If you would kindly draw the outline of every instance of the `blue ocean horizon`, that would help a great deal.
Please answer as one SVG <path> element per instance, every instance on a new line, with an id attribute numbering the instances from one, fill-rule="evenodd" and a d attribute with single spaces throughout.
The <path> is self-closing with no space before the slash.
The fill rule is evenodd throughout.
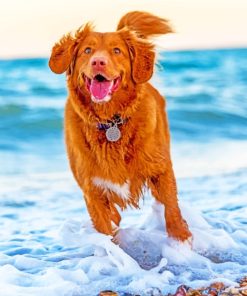
<path id="1" fill-rule="evenodd" d="M 0 275 L 12 273 L 11 280 L 6 277 L 0 277 L 0 287 L 10 292 L 3 296 L 42 295 L 42 288 L 47 287 L 48 295 L 59 295 L 52 292 L 54 288 L 47 278 L 52 269 L 55 275 L 59 274 L 60 295 L 86 295 L 83 291 L 92 289 L 91 295 L 96 295 L 96 290 L 109 287 L 104 283 L 112 283 L 111 287 L 130 291 L 136 275 L 124 279 L 115 275 L 112 271 L 94 278 L 89 268 L 82 269 L 89 281 L 85 281 L 83 287 L 64 271 L 79 272 L 79 260 L 91 254 L 92 246 L 88 247 L 74 245 L 69 247 L 56 239 L 60 229 L 70 241 L 74 230 L 79 224 L 66 224 L 67 219 L 82 219 L 86 214 L 85 206 L 80 192 L 71 175 L 66 157 L 63 135 L 63 121 L 64 107 L 67 95 L 65 75 L 56 75 L 49 70 L 47 58 L 25 58 L 19 59 L 0 60 L 0 210 L 0 223 L 3 233 L 0 239 Z M 195 238 L 195 253 L 203 258 L 196 267 L 191 261 L 181 264 L 168 262 L 167 269 L 174 277 L 161 285 L 162 291 L 166 292 L 173 291 L 179 282 L 197 285 L 222 277 L 226 282 L 233 283 L 242 276 L 247 274 L 247 98 L 247 48 L 232 49 L 169 51 L 160 51 L 155 76 L 152 81 L 166 99 L 172 143 L 172 155 L 175 173 L 177 177 L 180 200 L 188 208 L 184 210 L 188 215 Z M 141 219 L 141 211 L 135 211 L 128 215 L 125 222 L 128 228 L 133 220 Z M 196 228 L 203 217 L 210 227 L 206 231 Z M 69 282 L 71 294 L 63 294 L 63 286 Z M 216 237 L 214 242 L 206 236 L 206 232 L 213 236 L 217 232 L 218 241 Z M 208 260 L 207 268 L 203 264 L 204 260 Z M 204 240 L 203 249 L 200 243 L 200 239 Z M 81 294 L 76 294 L 75 288 L 79 289 Z M 25 284 L 20 282 L 25 275 Z M 193 221 L 194 211 L 197 218 Z M 211 242 L 206 244 L 207 239 Z"/>

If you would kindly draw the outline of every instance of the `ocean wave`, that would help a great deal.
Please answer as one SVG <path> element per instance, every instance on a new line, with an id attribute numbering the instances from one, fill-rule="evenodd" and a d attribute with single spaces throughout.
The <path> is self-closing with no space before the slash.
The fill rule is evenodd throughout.
<path id="1" fill-rule="evenodd" d="M 16 132 L 24 132 L 26 128 L 28 130 L 37 129 L 37 133 L 41 130 L 47 131 L 55 129 L 62 129 L 62 118 L 63 114 L 60 109 L 54 108 L 30 108 L 29 106 L 18 104 L 7 104 L 0 107 L 0 111 L 1 121 L 0 126 L 4 129 L 9 131 L 13 128 Z"/>
<path id="2" fill-rule="evenodd" d="M 247 118 L 241 114 L 231 113 L 226 112 L 222 111 L 212 110 L 206 110 L 197 105 L 197 108 L 179 108 L 173 109 L 169 111 L 169 115 L 171 131 L 175 139 L 185 138 L 189 139 L 206 140 L 221 138 L 244 140 L 247 139 Z"/>
<path id="3" fill-rule="evenodd" d="M 221 67 L 222 69 L 227 68 L 236 71 L 236 64 L 240 65 L 239 71 L 243 71 L 246 73 L 246 48 L 240 48 L 238 49 L 230 49 L 208 50 L 187 50 L 174 52 L 161 52 L 160 55 L 161 58 L 158 63 L 163 69 L 176 72 L 181 72 L 193 69 L 199 70 L 201 72 L 203 71 L 207 73 L 207 70 L 213 71 L 217 72 Z"/>
<path id="4" fill-rule="evenodd" d="M 191 141 L 209 138 L 233 138 L 242 140 L 247 138 L 247 132 L 245 127 L 247 123 L 247 57 L 247 49 L 240 49 L 236 50 L 216 50 L 169 52 L 161 53 L 157 74 L 159 78 L 158 87 L 166 97 L 171 128 L 174 139 L 186 138 Z M 54 75 L 48 67 L 48 59 L 22 59 L 16 60 L 0 61 L 0 115 L 4 118 L 1 124 L 3 128 L 9 129 L 14 125 L 16 130 L 15 134 L 24 133 L 28 138 L 28 131 L 36 128 L 47 131 L 62 128 L 61 119 L 63 115 L 63 109 L 66 96 L 66 85 L 64 75 Z"/>

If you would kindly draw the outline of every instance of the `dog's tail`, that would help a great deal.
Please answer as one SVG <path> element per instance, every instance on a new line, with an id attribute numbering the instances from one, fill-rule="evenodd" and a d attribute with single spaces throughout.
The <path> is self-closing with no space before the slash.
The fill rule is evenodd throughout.
<path id="1" fill-rule="evenodd" d="M 165 34 L 173 32 L 168 20 L 158 17 L 147 12 L 135 11 L 128 13 L 121 18 L 118 24 L 117 30 L 120 30 L 126 27 L 130 30 L 135 31 L 140 38 L 147 38 L 150 36 Z"/>

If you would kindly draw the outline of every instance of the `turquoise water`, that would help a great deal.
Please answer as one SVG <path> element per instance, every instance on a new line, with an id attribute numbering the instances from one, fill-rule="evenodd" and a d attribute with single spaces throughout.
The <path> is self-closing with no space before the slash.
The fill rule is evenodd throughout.
<path id="1" fill-rule="evenodd" d="M 241 141 L 247 139 L 246 118 L 247 110 L 246 87 L 247 75 L 247 49 L 240 49 L 236 50 L 223 50 L 201 51 L 173 52 L 162 53 L 158 68 L 160 79 L 159 83 L 168 101 L 168 111 L 173 141 L 180 141 L 197 142 L 217 140 L 221 139 L 225 141 L 230 140 Z M 1 169 L 1 173 L 16 173 L 23 168 L 13 166 L 10 160 L 14 157 L 33 157 L 38 156 L 42 157 L 42 162 L 49 157 L 54 157 L 54 172 L 61 164 L 60 159 L 64 154 L 62 135 L 63 117 L 63 109 L 66 96 L 65 77 L 52 74 L 47 65 L 47 59 L 23 59 L 17 60 L 0 61 L 0 114 L 1 118 L 0 127 L 0 152 L 5 164 Z M 46 165 L 50 166 L 50 159 Z M 27 169 L 32 170 L 33 166 Z"/>
<path id="2" fill-rule="evenodd" d="M 121 291 L 138 292 L 138 285 L 148 288 L 154 285 L 154 278 L 139 271 L 124 277 L 115 262 L 110 262 L 98 250 L 101 241 L 94 244 L 88 232 L 89 222 L 81 194 L 69 171 L 63 142 L 63 113 L 66 96 L 65 76 L 52 74 L 47 65 L 48 59 L 0 60 L 0 225 L 1 229 L 0 246 L 0 296 L 47 295 L 95 295 L 99 289 L 112 288 Z M 166 276 L 156 284 L 165 292 L 173 291 L 178 284 L 183 283 L 198 285 L 219 278 L 232 283 L 247 272 L 247 89 L 247 49 L 228 49 L 224 50 L 165 52 L 161 53 L 155 77 L 153 82 L 166 97 L 172 140 L 172 152 L 175 171 L 177 177 L 181 202 L 195 238 L 193 261 L 187 251 L 181 251 L 185 259 L 180 258 L 181 264 L 175 260 L 173 254 L 166 265 Z M 130 211 L 123 222 L 123 228 L 143 229 L 136 224 L 144 216 L 148 217 L 151 202 L 148 197 L 142 211 Z M 164 241 L 165 248 L 162 254 L 165 259 L 169 248 L 169 242 Z M 101 262 L 102 258 L 106 259 L 101 268 L 94 261 Z M 84 237 L 91 242 L 86 244 Z"/>

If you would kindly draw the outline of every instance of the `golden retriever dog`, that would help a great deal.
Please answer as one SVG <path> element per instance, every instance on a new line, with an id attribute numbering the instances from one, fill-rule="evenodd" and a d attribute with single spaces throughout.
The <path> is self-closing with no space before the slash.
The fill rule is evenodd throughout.
<path id="1" fill-rule="evenodd" d="M 176 184 L 170 154 L 170 142 L 168 122 L 165 110 L 165 100 L 155 88 L 148 82 L 152 76 L 154 68 L 155 49 L 149 38 L 151 36 L 169 33 L 171 29 L 167 21 L 146 12 L 133 11 L 123 16 L 119 22 L 116 32 L 95 32 L 89 23 L 77 30 L 75 34 L 66 35 L 53 47 L 49 63 L 51 70 L 58 74 L 66 72 L 68 91 L 68 97 L 65 110 L 65 137 L 68 157 L 73 175 L 84 194 L 85 202 L 93 224 L 96 230 L 107 235 L 116 235 L 121 219 L 118 209 L 124 210 L 128 205 L 137 208 L 142 194 L 143 186 L 148 186 L 151 190 L 153 196 L 157 201 L 165 206 L 164 216 L 166 223 L 166 229 L 169 236 L 179 241 L 184 241 L 192 237 L 185 220 L 182 217 L 178 204 Z"/>

